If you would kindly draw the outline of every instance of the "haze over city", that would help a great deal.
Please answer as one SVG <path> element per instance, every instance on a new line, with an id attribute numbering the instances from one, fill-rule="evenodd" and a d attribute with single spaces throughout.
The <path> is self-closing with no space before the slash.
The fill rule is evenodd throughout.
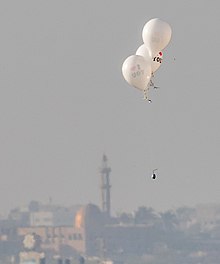
<path id="1" fill-rule="evenodd" d="M 219 28 L 219 1 L 199 1 L 116 1 L 106 2 L 97 0 L 93 1 L 22 1 L 0 1 L 0 30 L 1 34 L 0 65 L 0 143 L 0 173 L 1 177 L 0 198 L 0 213 L 7 213 L 11 208 L 26 204 L 31 200 L 46 202 L 51 198 L 54 203 L 67 205 L 92 203 L 100 204 L 100 179 L 99 170 L 103 154 L 107 154 L 109 165 L 112 170 L 110 176 L 112 199 L 112 212 L 123 211 L 131 211 L 142 205 L 160 210 L 165 210 L 183 205 L 192 206 L 201 203 L 220 203 L 219 150 L 219 109 L 219 77 L 218 50 L 220 45 Z M 164 53 L 163 64 L 155 75 L 155 84 L 161 88 L 151 91 L 152 105 L 142 100 L 142 93 L 128 85 L 122 76 L 121 67 L 126 57 L 133 54 L 142 43 L 141 32 L 145 23 L 156 16 L 168 22 L 172 28 L 172 39 Z M 158 178 L 153 182 L 150 177 L 151 171 L 158 167 Z"/>

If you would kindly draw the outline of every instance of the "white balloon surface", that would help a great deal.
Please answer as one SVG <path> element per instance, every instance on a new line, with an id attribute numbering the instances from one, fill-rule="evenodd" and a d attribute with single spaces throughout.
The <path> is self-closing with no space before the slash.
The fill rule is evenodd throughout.
<path id="1" fill-rule="evenodd" d="M 152 58 L 158 52 L 162 50 L 167 46 L 170 41 L 172 33 L 172 31 L 170 25 L 166 22 L 158 18 L 154 18 L 147 22 L 144 26 L 142 33 L 143 42 L 147 45 L 150 50 L 152 54 Z"/>
<path id="2" fill-rule="evenodd" d="M 130 55 L 124 62 L 122 66 L 122 73 L 126 81 L 132 86 L 142 91 L 146 89 L 151 77 L 151 73 L 152 73 L 151 69 L 151 65 L 143 56 L 137 55 Z"/>

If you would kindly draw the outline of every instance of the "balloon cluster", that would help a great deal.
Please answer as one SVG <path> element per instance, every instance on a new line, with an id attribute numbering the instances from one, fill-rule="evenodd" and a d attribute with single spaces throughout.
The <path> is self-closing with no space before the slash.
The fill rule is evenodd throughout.
<path id="1" fill-rule="evenodd" d="M 137 50 L 135 55 L 132 55 L 126 58 L 122 66 L 122 73 L 126 81 L 132 86 L 144 92 L 145 96 L 145 99 L 147 99 L 147 92 L 152 84 L 152 80 L 151 79 L 155 72 L 161 65 L 163 58 L 163 49 L 167 46 L 171 39 L 172 31 L 170 25 L 158 18 L 154 18 L 147 22 L 144 26 L 142 33 L 143 43 Z"/>

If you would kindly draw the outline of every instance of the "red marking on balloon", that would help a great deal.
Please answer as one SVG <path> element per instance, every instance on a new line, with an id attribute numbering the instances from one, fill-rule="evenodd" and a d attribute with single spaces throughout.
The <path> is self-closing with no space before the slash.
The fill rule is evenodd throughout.
<path id="1" fill-rule="evenodd" d="M 162 56 L 162 52 L 159 52 L 159 55 Z"/>
<path id="2" fill-rule="evenodd" d="M 131 66 L 131 71 L 135 71 L 136 67 L 137 66 L 133 66 L 132 68 Z"/>

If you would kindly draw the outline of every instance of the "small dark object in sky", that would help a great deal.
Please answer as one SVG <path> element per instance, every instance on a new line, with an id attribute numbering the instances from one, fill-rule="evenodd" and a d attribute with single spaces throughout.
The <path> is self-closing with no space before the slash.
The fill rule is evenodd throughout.
<path id="1" fill-rule="evenodd" d="M 156 174 L 154 172 L 152 175 L 152 179 L 155 180 L 156 178 Z"/>
<path id="2" fill-rule="evenodd" d="M 151 177 L 154 181 L 157 177 L 157 176 L 155 172 L 157 169 L 154 169 L 152 173 Z"/>

